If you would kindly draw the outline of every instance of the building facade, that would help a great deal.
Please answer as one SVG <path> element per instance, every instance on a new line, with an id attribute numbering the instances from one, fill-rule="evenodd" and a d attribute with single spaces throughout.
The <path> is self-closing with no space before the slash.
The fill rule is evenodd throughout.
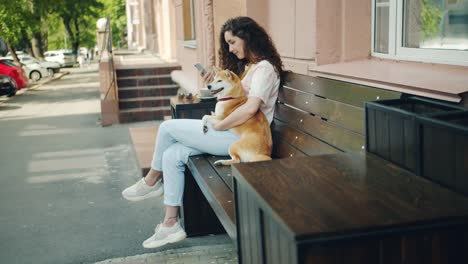
<path id="1" fill-rule="evenodd" d="M 129 47 L 150 50 L 166 60 L 179 62 L 183 70 L 176 77 L 183 88 L 194 93 L 201 84 L 197 71 L 193 66 L 197 61 L 208 67 L 216 65 L 220 26 L 229 18 L 237 16 L 250 16 L 262 25 L 270 34 L 283 60 L 285 69 L 300 74 L 318 76 L 444 100 L 468 104 L 468 0 L 328 0 L 233 0 L 229 1 L 215 0 L 127 0 L 128 34 Z"/>

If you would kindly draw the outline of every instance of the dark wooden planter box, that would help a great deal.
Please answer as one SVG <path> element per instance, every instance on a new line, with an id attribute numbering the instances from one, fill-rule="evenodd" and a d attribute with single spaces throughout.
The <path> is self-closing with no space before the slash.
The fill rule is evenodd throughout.
<path id="1" fill-rule="evenodd" d="M 358 155 L 354 154 L 332 154 L 309 157 L 286 158 L 265 162 L 240 163 L 233 166 L 239 263 L 246 264 L 268 263 L 277 264 L 289 263 L 320 264 L 354 263 L 365 264 L 451 264 L 468 263 L 468 199 L 454 192 L 413 174 L 371 154 Z"/>
<path id="2" fill-rule="evenodd" d="M 421 173 L 422 176 L 439 183 L 465 195 L 468 195 L 468 111 L 454 113 L 437 115 L 430 118 L 420 118 L 421 126 L 421 158 L 422 162 Z"/>
<path id="3" fill-rule="evenodd" d="M 448 113 L 461 110 L 464 108 L 455 105 L 417 98 L 410 97 L 400 99 L 375 101 L 366 103 L 366 141 L 367 151 L 375 154 L 421 176 L 421 169 L 422 165 L 420 145 L 420 129 L 418 121 L 418 117 L 430 116 L 443 113 Z"/>
<path id="4" fill-rule="evenodd" d="M 174 119 L 201 119 L 205 115 L 210 115 L 211 111 L 215 111 L 216 100 L 201 100 L 197 98 L 189 99 L 175 97 L 170 98 L 172 117 Z"/>

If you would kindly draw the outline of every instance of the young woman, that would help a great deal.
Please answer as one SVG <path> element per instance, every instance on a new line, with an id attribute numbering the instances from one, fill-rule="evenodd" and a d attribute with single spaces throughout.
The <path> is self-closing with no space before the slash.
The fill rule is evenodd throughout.
<path id="1" fill-rule="evenodd" d="M 155 248 L 169 243 L 173 243 L 184 239 L 187 235 L 178 222 L 179 208 L 182 204 L 184 185 L 184 172 L 189 156 L 207 153 L 214 155 L 228 155 L 228 147 L 239 139 L 230 129 L 243 123 L 249 119 L 259 110 L 263 112 L 270 123 L 272 122 L 275 103 L 277 99 L 282 71 L 282 62 L 278 53 L 266 31 L 252 19 L 248 17 L 237 17 L 227 21 L 221 28 L 219 56 L 221 69 L 229 69 L 241 77 L 243 86 L 248 94 L 248 101 L 223 120 L 211 125 L 206 134 L 203 133 L 201 120 L 180 119 L 164 121 L 159 128 L 151 168 L 147 175 L 142 179 L 122 192 L 123 197 L 131 201 L 138 201 L 164 194 L 165 217 L 162 223 L 157 225 L 154 235 L 142 243 L 145 248 Z M 209 73 L 202 77 L 206 83 L 212 80 L 213 75 Z M 162 178 L 164 178 L 164 192 Z"/>

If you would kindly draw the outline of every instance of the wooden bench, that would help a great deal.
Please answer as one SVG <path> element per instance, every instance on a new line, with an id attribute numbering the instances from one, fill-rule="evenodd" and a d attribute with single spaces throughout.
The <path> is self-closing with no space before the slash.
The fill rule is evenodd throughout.
<path id="1" fill-rule="evenodd" d="M 289 73 L 280 91 L 272 127 L 274 144 L 273 155 L 276 160 L 265 162 L 239 164 L 232 167 L 214 166 L 214 161 L 223 158 L 205 154 L 190 157 L 187 165 L 184 204 L 181 211 L 181 219 L 188 235 L 193 236 L 226 232 L 236 242 L 241 263 L 427 263 L 461 263 L 456 261 L 465 251 L 468 239 L 468 199 L 413 174 L 387 161 L 366 153 L 364 129 L 364 102 L 382 99 L 393 99 L 403 97 L 399 93 L 338 81 Z M 191 102 L 183 102 L 184 106 L 179 116 L 197 118 L 211 110 L 195 105 L 197 114 L 182 112 L 189 111 Z M 154 135 L 147 144 L 154 146 Z M 353 215 L 353 221 L 347 221 L 347 215 Z M 318 210 L 323 210 L 322 214 L 314 214 Z M 334 190 L 333 195 L 326 190 Z"/>
<path id="2" fill-rule="evenodd" d="M 288 73 L 279 94 L 272 130 L 274 144 L 272 157 L 276 159 L 281 158 L 308 156 L 346 152 L 364 153 L 365 138 L 364 133 L 364 102 L 380 99 L 392 99 L 401 97 L 399 93 L 332 80 Z M 235 211 L 233 179 L 231 167 L 215 166 L 213 162 L 223 157 L 218 157 L 210 155 L 198 155 L 190 158 L 187 166 L 184 202 L 182 217 L 186 231 L 191 236 L 218 233 L 226 231 L 232 239 L 236 241 L 236 216 Z"/>

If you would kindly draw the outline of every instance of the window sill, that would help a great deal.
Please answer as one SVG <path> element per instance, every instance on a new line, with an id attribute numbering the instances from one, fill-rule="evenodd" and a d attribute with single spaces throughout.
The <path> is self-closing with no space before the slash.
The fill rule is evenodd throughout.
<path id="1" fill-rule="evenodd" d="M 187 40 L 182 42 L 182 46 L 187 48 L 196 49 L 197 47 L 197 45 L 196 40 Z"/>
<path id="2" fill-rule="evenodd" d="M 460 102 L 462 98 L 462 94 L 468 92 L 468 67 L 401 61 L 386 60 L 373 58 L 373 59 L 355 61 L 316 66 L 309 69 L 312 75 L 333 79 L 346 81 L 381 88 L 411 94 L 449 101 L 456 102 Z"/>

